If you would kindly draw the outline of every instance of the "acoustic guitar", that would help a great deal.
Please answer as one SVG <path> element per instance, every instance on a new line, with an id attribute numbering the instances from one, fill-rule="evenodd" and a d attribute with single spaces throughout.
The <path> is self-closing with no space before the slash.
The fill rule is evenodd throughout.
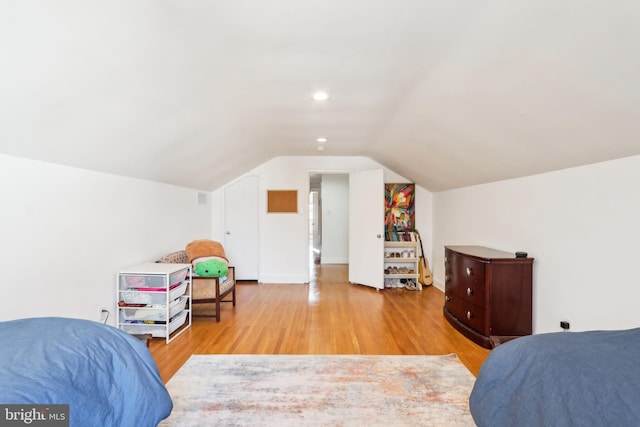
<path id="1" fill-rule="evenodd" d="M 418 280 L 423 286 L 428 286 L 433 284 L 433 279 L 431 271 L 429 267 L 428 261 L 424 255 L 423 245 L 420 234 L 417 229 L 415 232 L 418 237 L 420 248 L 420 253 L 418 269 L 419 275 Z"/>

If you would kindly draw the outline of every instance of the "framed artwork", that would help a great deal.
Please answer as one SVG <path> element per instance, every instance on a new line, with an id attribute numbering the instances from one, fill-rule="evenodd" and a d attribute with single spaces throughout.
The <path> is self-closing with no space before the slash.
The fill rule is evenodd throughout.
<path id="1" fill-rule="evenodd" d="M 415 228 L 415 184 L 411 183 L 404 183 L 402 184 L 385 184 L 385 231 L 413 231 Z"/>

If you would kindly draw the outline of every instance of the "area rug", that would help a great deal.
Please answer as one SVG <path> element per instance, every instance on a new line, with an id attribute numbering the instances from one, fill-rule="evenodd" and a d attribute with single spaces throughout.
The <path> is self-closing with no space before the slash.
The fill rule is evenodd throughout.
<path id="1" fill-rule="evenodd" d="M 358 426 L 474 426 L 468 407 L 468 400 L 475 378 L 454 354 L 440 356 L 376 356 L 354 355 L 193 355 L 168 383 L 167 387 L 174 403 L 174 408 L 169 418 L 161 422 L 161 426 Z"/>

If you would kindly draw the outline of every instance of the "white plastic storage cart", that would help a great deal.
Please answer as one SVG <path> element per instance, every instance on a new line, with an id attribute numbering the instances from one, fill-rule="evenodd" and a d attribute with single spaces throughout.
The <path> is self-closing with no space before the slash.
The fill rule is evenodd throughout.
<path id="1" fill-rule="evenodd" d="M 191 287 L 192 273 L 190 264 L 147 263 L 128 268 L 119 272 L 117 276 L 117 324 L 118 328 L 133 335 L 144 335 L 149 334 L 155 337 L 165 337 L 167 344 L 191 326 Z"/>

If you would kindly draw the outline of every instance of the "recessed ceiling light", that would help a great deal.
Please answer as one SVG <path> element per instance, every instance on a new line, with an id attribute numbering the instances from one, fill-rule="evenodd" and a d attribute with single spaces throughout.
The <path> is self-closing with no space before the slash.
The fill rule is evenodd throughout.
<path id="1" fill-rule="evenodd" d="M 320 137 L 315 140 L 319 143 L 324 143 L 328 141 L 329 140 L 325 137 Z"/>
<path id="2" fill-rule="evenodd" d="M 317 101 L 325 101 L 329 99 L 329 95 L 327 92 L 321 91 L 317 91 L 313 93 L 313 99 Z"/>

